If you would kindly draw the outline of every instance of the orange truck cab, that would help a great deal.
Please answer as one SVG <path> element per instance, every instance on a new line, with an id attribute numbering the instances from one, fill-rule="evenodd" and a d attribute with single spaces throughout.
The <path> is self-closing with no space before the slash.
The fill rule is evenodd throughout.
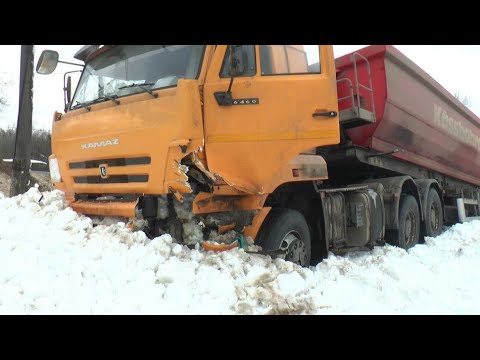
<path id="1" fill-rule="evenodd" d="M 322 257 L 332 248 L 363 249 L 384 242 L 386 215 L 383 182 L 358 186 L 330 185 L 326 157 L 319 149 L 339 144 L 341 131 L 337 91 L 337 75 L 332 45 L 90 45 L 81 48 L 75 57 L 85 64 L 73 97 L 68 86 L 65 114 L 55 112 L 52 130 L 52 154 L 49 159 L 52 181 L 57 188 L 64 191 L 71 207 L 78 212 L 94 217 L 124 217 L 133 229 L 142 229 L 151 237 L 169 232 L 180 244 L 193 245 L 210 240 L 231 242 L 232 238 L 250 237 L 266 251 L 280 251 L 286 259 L 305 266 Z M 36 72 L 44 74 L 52 72 L 58 61 L 58 53 L 46 50 L 40 57 Z M 405 249 L 419 239 L 419 219 L 415 228 L 392 236 L 402 237 Z M 391 204 L 398 219 L 399 201 Z M 413 218 L 419 214 L 409 200 Z M 394 222 L 392 226 L 408 227 L 406 220 L 400 225 Z"/>

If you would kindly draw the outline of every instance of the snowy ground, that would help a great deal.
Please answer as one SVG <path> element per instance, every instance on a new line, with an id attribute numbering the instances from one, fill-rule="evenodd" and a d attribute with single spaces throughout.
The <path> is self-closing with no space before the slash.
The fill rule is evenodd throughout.
<path id="1" fill-rule="evenodd" d="M 26 194 L 12 198 L 0 197 L 0 313 L 7 314 L 266 314 L 480 314 L 480 221 L 454 226 L 440 236 L 414 248 L 408 252 L 389 246 L 376 248 L 371 253 L 359 253 L 340 258 L 332 255 L 317 266 L 305 269 L 282 260 L 256 255 L 251 255 L 239 250 L 215 254 L 192 250 L 174 243 L 168 234 L 150 241 L 142 232 L 130 233 L 124 224 L 102 225 L 93 228 L 91 219 L 78 215 L 66 206 L 62 193 L 56 191 L 41 193 L 33 187 Z"/>

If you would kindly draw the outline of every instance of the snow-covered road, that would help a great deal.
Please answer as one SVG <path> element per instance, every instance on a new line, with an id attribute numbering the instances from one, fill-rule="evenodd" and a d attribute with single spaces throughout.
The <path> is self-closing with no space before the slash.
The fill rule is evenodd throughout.
<path id="1" fill-rule="evenodd" d="M 26 194 L 11 198 L 0 196 L 0 313 L 7 314 L 373 314 L 480 314 L 480 221 L 454 226 L 435 239 L 428 238 L 426 244 L 418 245 L 408 252 L 391 246 L 379 247 L 368 253 L 358 253 L 342 257 L 332 255 L 317 266 L 306 269 L 284 261 L 237 250 L 217 254 L 189 249 L 173 243 L 169 234 L 149 241 L 142 232 L 131 233 L 123 223 L 93 227 L 90 219 L 77 214 L 67 207 L 62 192 L 56 191 L 41 193 L 33 187 Z"/>

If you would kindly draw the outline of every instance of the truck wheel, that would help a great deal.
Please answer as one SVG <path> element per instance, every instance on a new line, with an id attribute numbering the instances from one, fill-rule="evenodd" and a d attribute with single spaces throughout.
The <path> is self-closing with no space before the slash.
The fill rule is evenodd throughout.
<path id="1" fill-rule="evenodd" d="M 262 225 L 258 234 L 255 242 L 267 251 L 282 250 L 286 250 L 285 260 L 293 262 L 302 266 L 309 266 L 311 257 L 311 248 L 310 233 L 308 225 L 303 215 L 296 210 L 288 209 L 273 208 L 269 213 L 265 221 Z"/>
<path id="2" fill-rule="evenodd" d="M 431 187 L 428 193 L 426 208 L 425 213 L 425 235 L 432 237 L 438 236 L 442 231 L 443 225 L 443 221 L 442 208 L 440 198 L 437 192 Z"/>
<path id="3" fill-rule="evenodd" d="M 420 235 L 420 214 L 418 205 L 416 199 L 411 195 L 407 195 L 403 200 L 400 205 L 399 223 L 398 240 L 398 246 L 406 250 L 414 246 L 418 243 Z"/>

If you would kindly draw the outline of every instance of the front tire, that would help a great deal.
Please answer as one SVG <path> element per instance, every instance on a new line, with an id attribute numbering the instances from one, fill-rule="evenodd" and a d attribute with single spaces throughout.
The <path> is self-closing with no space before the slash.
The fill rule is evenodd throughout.
<path id="1" fill-rule="evenodd" d="M 288 209 L 272 208 L 261 227 L 255 242 L 265 250 L 269 251 L 280 250 L 286 250 L 285 260 L 290 261 L 302 266 L 309 266 L 311 258 L 311 240 L 309 227 L 303 215 L 296 210 Z"/>

